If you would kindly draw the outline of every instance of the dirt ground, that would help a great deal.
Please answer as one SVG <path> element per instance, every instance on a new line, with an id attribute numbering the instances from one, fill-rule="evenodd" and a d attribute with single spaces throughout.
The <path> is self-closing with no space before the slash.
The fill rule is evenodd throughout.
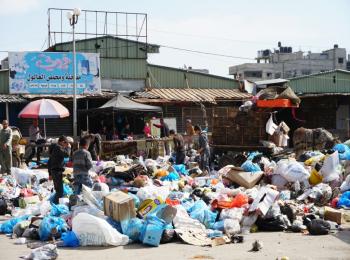
<path id="1" fill-rule="evenodd" d="M 148 247 L 139 244 L 135 244 L 119 247 L 97 248 L 59 249 L 59 259 L 82 259 L 86 260 L 119 259 L 147 259 L 151 260 L 162 259 L 162 260 L 197 259 L 275 259 L 286 256 L 290 259 L 350 259 L 350 229 L 326 236 L 314 236 L 304 235 L 300 233 L 285 233 L 281 232 L 271 233 L 254 233 L 245 236 L 245 240 L 243 244 L 231 244 L 214 247 L 200 247 L 188 245 L 178 242 L 160 245 L 158 248 Z M 0 259 L 6 260 L 17 259 L 31 251 L 24 245 L 14 245 L 14 240 L 9 239 L 4 235 L 0 235 Z M 252 242 L 257 239 L 263 242 L 263 249 L 258 252 L 248 252 L 251 248 Z"/>

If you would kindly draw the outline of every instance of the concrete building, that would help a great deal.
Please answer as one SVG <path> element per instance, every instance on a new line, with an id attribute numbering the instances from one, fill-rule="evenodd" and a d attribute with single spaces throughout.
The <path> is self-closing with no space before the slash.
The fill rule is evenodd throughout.
<path id="1" fill-rule="evenodd" d="M 337 69 L 344 69 L 342 70 L 350 69 L 350 58 L 347 59 L 345 48 L 340 48 L 336 43 L 332 49 L 323 51 L 320 53 L 315 53 L 309 52 L 305 54 L 304 52 L 300 51 L 293 52 L 292 47 L 284 47 L 279 41 L 278 48 L 272 51 L 268 49 L 259 51 L 257 57 L 256 56 L 257 63 L 246 63 L 239 65 L 229 67 L 229 74 L 234 76 L 237 79 L 245 79 L 253 81 L 280 78 L 290 78 L 307 75 Z"/>

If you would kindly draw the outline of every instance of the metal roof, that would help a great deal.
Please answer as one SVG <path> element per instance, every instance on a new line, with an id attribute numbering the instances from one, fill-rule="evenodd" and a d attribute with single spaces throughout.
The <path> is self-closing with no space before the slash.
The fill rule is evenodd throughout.
<path id="1" fill-rule="evenodd" d="M 291 80 L 304 78 L 307 78 L 315 76 L 319 76 L 332 73 L 337 72 L 345 73 L 350 74 L 350 71 L 339 69 L 335 69 L 331 70 L 315 73 L 310 74 L 306 75 L 299 76 L 291 78 L 288 79 Z"/>
<path id="2" fill-rule="evenodd" d="M 165 89 L 152 89 L 147 91 L 141 92 L 136 92 L 134 98 L 138 99 L 139 102 L 153 102 L 157 103 L 162 102 L 205 102 L 216 103 L 219 101 L 238 101 L 247 100 L 252 98 L 252 94 L 242 92 L 237 89 L 181 89 L 167 88 Z"/>
<path id="3" fill-rule="evenodd" d="M 270 80 L 255 81 L 254 83 L 257 85 L 265 85 L 274 84 L 285 83 L 289 81 L 290 80 L 284 79 L 268 79 Z"/>
<path id="4" fill-rule="evenodd" d="M 2 94 L 0 94 L 0 103 L 17 103 L 26 102 L 27 100 L 18 95 Z"/>
<path id="5" fill-rule="evenodd" d="M 22 94 L 23 97 L 27 99 L 47 98 L 56 99 L 73 99 L 73 95 L 55 94 Z M 113 92 L 102 92 L 102 94 L 92 94 L 80 95 L 76 95 L 77 99 L 86 98 L 110 98 L 115 96 L 117 94 Z"/>

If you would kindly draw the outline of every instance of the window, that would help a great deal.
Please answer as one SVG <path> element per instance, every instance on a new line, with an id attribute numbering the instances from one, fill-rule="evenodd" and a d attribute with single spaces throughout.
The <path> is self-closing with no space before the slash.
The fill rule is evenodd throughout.
<path id="1" fill-rule="evenodd" d="M 262 71 L 245 71 L 244 73 L 244 77 L 249 78 L 247 77 L 256 78 L 262 78 Z"/>
<path id="2" fill-rule="evenodd" d="M 338 58 L 338 62 L 339 64 L 343 64 L 344 62 L 344 58 Z"/>
<path id="3" fill-rule="evenodd" d="M 281 78 L 281 74 L 282 73 L 279 72 L 275 73 L 275 78 L 278 79 L 276 78 Z"/>
<path id="4" fill-rule="evenodd" d="M 302 75 L 307 75 L 311 74 L 311 70 L 307 69 L 302 69 L 301 72 Z"/>
<path id="5" fill-rule="evenodd" d="M 272 73 L 271 72 L 267 72 L 266 75 L 269 79 L 272 75 Z"/>

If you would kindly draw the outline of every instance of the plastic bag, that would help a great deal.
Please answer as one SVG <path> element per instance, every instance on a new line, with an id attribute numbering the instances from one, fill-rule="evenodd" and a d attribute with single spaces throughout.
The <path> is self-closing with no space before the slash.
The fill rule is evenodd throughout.
<path id="1" fill-rule="evenodd" d="M 201 223 L 205 225 L 205 227 L 210 228 L 214 224 L 218 213 L 216 212 L 212 212 L 203 200 L 197 200 L 194 205 L 189 209 L 189 213 L 191 218 L 199 220 Z"/>
<path id="2" fill-rule="evenodd" d="M 279 174 L 284 177 L 287 181 L 291 182 L 302 181 L 307 179 L 310 177 L 310 173 L 299 163 L 295 161 L 282 161 L 278 162 L 275 174 Z"/>
<path id="3" fill-rule="evenodd" d="M 73 231 L 77 236 L 79 240 L 81 246 L 107 246 L 111 245 L 116 246 L 124 245 L 128 244 L 129 238 L 126 236 L 121 234 L 115 229 L 110 225 L 109 225 L 107 221 L 85 213 L 80 213 L 73 219 L 72 226 Z"/>
<path id="4" fill-rule="evenodd" d="M 52 235 L 52 229 L 56 229 L 57 232 L 55 236 L 56 238 L 60 237 L 61 233 L 66 231 L 68 227 L 67 224 L 63 218 L 57 217 L 48 216 L 43 219 L 40 224 L 39 228 L 39 232 L 40 240 L 43 241 L 47 241 Z"/>
<path id="5" fill-rule="evenodd" d="M 28 219 L 30 217 L 27 215 L 19 217 L 16 218 L 13 218 L 4 222 L 0 225 L 0 233 L 6 233 L 4 234 L 12 233 L 13 231 L 14 226 L 18 223 L 24 221 Z"/>
<path id="6" fill-rule="evenodd" d="M 174 172 L 170 172 L 169 174 L 161 178 L 162 181 L 176 181 L 180 179 L 180 177 L 178 173 Z"/>
<path id="7" fill-rule="evenodd" d="M 257 172 L 261 171 L 261 170 L 260 166 L 256 163 L 254 163 L 250 160 L 248 160 L 244 162 L 241 166 L 241 169 L 242 167 L 244 171 L 249 172 Z"/>
<path id="8" fill-rule="evenodd" d="M 52 216 L 58 217 L 62 215 L 65 215 L 69 213 L 69 209 L 68 206 L 64 205 L 65 204 L 61 204 L 55 205 L 57 204 L 53 204 L 52 203 L 51 208 L 52 206 L 50 214 Z"/>
<path id="9" fill-rule="evenodd" d="M 344 192 L 350 190 L 350 176 L 349 174 L 341 185 L 340 188 L 341 192 Z"/>
<path id="10" fill-rule="evenodd" d="M 325 235 L 329 234 L 330 230 L 330 225 L 327 221 L 320 219 L 313 219 L 307 226 L 308 230 L 311 235 Z"/>
<path id="11" fill-rule="evenodd" d="M 234 219 L 239 221 L 239 223 L 242 219 L 244 211 L 244 208 L 233 208 L 231 209 L 223 209 L 220 214 L 220 220 L 229 219 Z"/>
<path id="12" fill-rule="evenodd" d="M 258 218 L 257 222 L 256 220 L 256 225 L 257 225 L 259 230 L 264 231 L 282 231 L 288 228 L 288 227 L 285 222 L 282 215 L 278 215 L 278 216 L 270 218 Z"/>
<path id="13" fill-rule="evenodd" d="M 61 237 L 61 238 L 63 242 L 63 246 L 66 247 L 79 247 L 80 245 L 79 241 L 76 235 L 73 231 L 68 231 L 64 233 L 63 233 Z"/>
<path id="14" fill-rule="evenodd" d="M 350 160 L 350 149 L 347 145 L 343 144 L 336 144 L 333 148 L 333 150 L 338 151 L 339 159 L 342 160 Z"/>
<path id="15" fill-rule="evenodd" d="M 278 126 L 273 122 L 273 118 L 271 114 L 270 117 L 266 124 L 266 131 L 269 135 L 273 135 L 276 130 L 277 130 Z"/>
<path id="16" fill-rule="evenodd" d="M 127 223 L 125 228 L 123 228 L 123 234 L 128 236 L 131 240 L 136 241 L 141 241 L 141 231 L 145 221 L 137 218 L 131 218 Z M 122 227 L 124 226 L 123 224 Z"/>
<path id="17" fill-rule="evenodd" d="M 337 207 L 343 207 L 350 208 L 350 191 L 347 191 L 343 193 L 339 199 L 337 205 Z"/>
<path id="18" fill-rule="evenodd" d="M 162 219 L 161 219 L 154 215 L 150 215 L 146 217 L 146 221 L 143 226 L 141 232 L 140 236 L 140 240 L 145 244 L 153 246 L 159 246 L 163 232 L 168 224 Z"/>
<path id="19" fill-rule="evenodd" d="M 222 231 L 229 235 L 233 235 L 240 232 L 240 225 L 238 220 L 232 219 L 225 219 L 214 223 L 212 226 L 212 229 Z"/>
<path id="20" fill-rule="evenodd" d="M 58 256 L 57 246 L 53 244 L 47 244 L 43 246 L 33 249 L 31 253 L 28 255 L 24 257 L 24 259 L 33 260 L 53 260 L 57 258 Z"/>
<path id="21" fill-rule="evenodd" d="M 136 195 L 140 198 L 140 201 L 143 201 L 147 199 L 156 199 L 157 197 L 161 197 L 164 202 L 168 196 L 170 192 L 168 187 L 166 186 L 162 186 L 160 187 L 152 185 L 150 185 L 140 188 Z"/>
<path id="22" fill-rule="evenodd" d="M 188 175 L 188 170 L 187 172 L 186 168 L 184 164 L 181 164 L 177 165 L 173 165 L 174 169 L 178 172 L 176 173 L 179 173 L 183 175 Z"/>
<path id="23" fill-rule="evenodd" d="M 339 160 L 338 152 L 337 151 L 332 154 L 326 157 L 324 161 L 323 165 L 319 172 L 319 174 L 323 177 L 322 180 L 324 182 L 330 182 L 339 179 L 339 177 L 341 173 L 341 168 Z"/>

